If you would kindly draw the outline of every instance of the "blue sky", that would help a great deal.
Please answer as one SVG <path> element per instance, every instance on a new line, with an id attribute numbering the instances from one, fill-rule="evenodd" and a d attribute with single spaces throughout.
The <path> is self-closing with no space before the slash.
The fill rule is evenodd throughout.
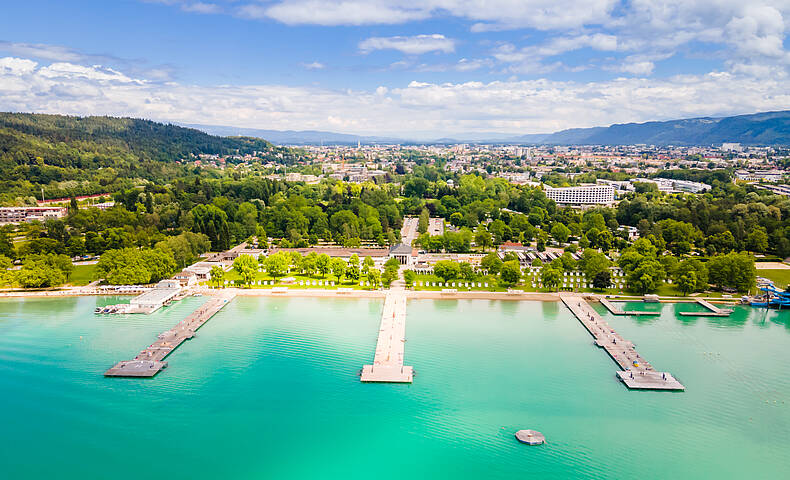
<path id="1" fill-rule="evenodd" d="M 5 4 L 0 41 L 0 110 L 60 113 L 126 115 L 165 121 L 276 129 L 312 129 L 421 138 L 471 132 L 532 133 L 621 122 L 746 113 L 790 108 L 787 31 L 790 26 L 790 3 L 786 0 L 466 0 L 203 0 L 131 0 L 48 2 L 29 0 Z"/>

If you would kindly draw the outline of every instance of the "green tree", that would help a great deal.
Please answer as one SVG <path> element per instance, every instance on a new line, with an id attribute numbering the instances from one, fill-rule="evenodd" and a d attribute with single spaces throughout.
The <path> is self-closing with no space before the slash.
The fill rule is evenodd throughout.
<path id="1" fill-rule="evenodd" d="M 415 272 L 411 270 L 407 270 L 405 271 L 404 272 L 404 280 L 407 286 L 411 286 L 415 283 L 416 276 Z"/>
<path id="2" fill-rule="evenodd" d="M 519 262 L 516 260 L 510 260 L 503 263 L 500 272 L 500 277 L 502 281 L 506 284 L 510 285 L 514 285 L 518 283 L 521 279 L 521 270 Z"/>
<path id="3" fill-rule="evenodd" d="M 281 251 L 279 251 L 266 257 L 263 262 L 264 263 L 264 267 L 268 274 L 273 277 L 275 281 L 280 277 L 287 273 L 290 261 L 288 255 Z"/>
<path id="4" fill-rule="evenodd" d="M 709 275 L 707 266 L 697 259 L 693 258 L 682 260 L 678 265 L 672 275 L 673 280 L 684 293 L 701 292 L 708 288 Z M 683 277 L 686 277 L 685 281 L 685 287 L 691 287 L 685 291 L 680 285 Z M 694 279 L 694 283 L 692 286 L 689 282 Z"/>
<path id="5" fill-rule="evenodd" d="M 678 287 L 684 295 L 684 296 L 691 292 L 695 291 L 697 283 L 696 272 L 691 271 L 682 275 L 678 278 L 676 283 Z"/>
<path id="6" fill-rule="evenodd" d="M 210 270 L 210 278 L 209 283 L 217 288 L 221 288 L 224 284 L 225 276 L 225 270 L 221 267 L 217 265 L 213 265 Z"/>
<path id="7" fill-rule="evenodd" d="M 477 279 L 477 275 L 469 262 L 459 262 L 459 274 L 461 278 L 467 281 L 473 281 Z"/>
<path id="8" fill-rule="evenodd" d="M 579 261 L 579 266 L 588 279 L 594 279 L 597 274 L 604 271 L 607 271 L 611 265 L 611 261 L 602 253 L 592 249 L 585 249 Z"/>
<path id="9" fill-rule="evenodd" d="M 608 288 L 611 284 L 611 273 L 608 269 L 597 272 L 592 278 L 592 283 L 594 288 L 601 290 Z"/>
<path id="10" fill-rule="evenodd" d="M 366 256 L 363 260 L 362 265 L 361 272 L 363 276 L 367 274 L 371 268 L 373 268 L 375 264 L 374 261 L 371 256 Z"/>
<path id="11" fill-rule="evenodd" d="M 491 252 L 483 257 L 481 260 L 481 267 L 486 270 L 490 274 L 495 275 L 499 273 L 503 262 L 495 252 Z"/>
<path id="12" fill-rule="evenodd" d="M 562 243 L 566 243 L 571 233 L 569 228 L 562 223 L 556 222 L 551 229 L 551 235 L 557 242 Z"/>
<path id="13" fill-rule="evenodd" d="M 327 254 L 323 253 L 318 255 L 316 259 L 316 266 L 317 270 L 321 275 L 323 279 L 331 270 L 331 264 L 330 266 L 331 260 Z"/>
<path id="14" fill-rule="evenodd" d="M 248 286 L 252 284 L 256 276 L 259 265 L 258 261 L 250 255 L 240 255 L 233 261 L 233 269 L 241 278 L 244 285 Z"/>
<path id="15" fill-rule="evenodd" d="M 733 253 L 725 255 L 714 256 L 708 263 L 709 277 L 710 283 L 717 285 L 722 288 L 730 288 L 742 292 L 747 292 L 756 284 L 756 270 L 754 264 L 754 259 L 749 255 L 745 253 Z"/>
<path id="16" fill-rule="evenodd" d="M 562 271 L 558 269 L 551 266 L 545 266 L 541 271 L 540 278 L 541 276 L 541 281 L 544 287 L 550 290 L 554 290 L 558 288 L 558 287 L 562 281 Z"/>
<path id="17" fill-rule="evenodd" d="M 766 232 L 765 228 L 759 226 L 755 228 L 748 234 L 746 242 L 747 247 L 750 251 L 760 253 L 766 252 L 768 249 L 768 236 Z"/>
<path id="18" fill-rule="evenodd" d="M 366 277 L 368 282 L 369 282 L 370 286 L 374 288 L 380 284 L 381 280 L 381 273 L 378 269 L 372 268 L 374 269 L 370 269 Z"/>
<path id="19" fill-rule="evenodd" d="M 348 264 L 346 271 L 346 275 L 355 282 L 359 280 L 360 276 L 360 262 L 359 258 L 357 254 L 353 254 L 349 259 Z"/>
<path id="20" fill-rule="evenodd" d="M 474 238 L 475 243 L 478 247 L 482 247 L 484 251 L 489 247 L 493 246 L 493 239 L 491 233 L 481 224 L 476 227 Z"/>
<path id="21" fill-rule="evenodd" d="M 663 284 L 663 280 L 666 275 L 661 263 L 654 259 L 648 259 L 641 262 L 632 270 L 626 276 L 626 282 L 630 289 L 638 292 L 643 295 L 654 291 Z"/>
<path id="22" fill-rule="evenodd" d="M 433 271 L 435 275 L 439 277 L 445 282 L 447 282 L 451 280 L 459 277 L 460 273 L 460 266 L 457 262 L 450 260 L 440 260 L 434 264 Z"/>
<path id="23" fill-rule="evenodd" d="M 329 267 L 332 273 L 336 278 L 338 283 L 340 283 L 342 278 L 346 272 L 346 262 L 339 258 L 332 258 L 329 264 Z"/>
<path id="24" fill-rule="evenodd" d="M 418 233 L 425 233 L 428 231 L 430 215 L 428 209 L 422 209 L 418 221 Z"/>
<path id="25" fill-rule="evenodd" d="M 381 277 L 381 281 L 384 286 L 388 288 L 391 284 L 398 276 L 398 270 L 393 268 L 386 268 L 383 274 Z"/>

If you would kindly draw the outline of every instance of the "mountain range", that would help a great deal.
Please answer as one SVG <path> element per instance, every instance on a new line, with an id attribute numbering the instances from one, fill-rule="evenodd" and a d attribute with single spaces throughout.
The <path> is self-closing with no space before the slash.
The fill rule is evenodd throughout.
<path id="1" fill-rule="evenodd" d="M 639 123 L 614 124 L 607 127 L 577 128 L 544 134 L 507 135 L 484 133 L 471 133 L 427 141 L 381 136 L 366 136 L 320 131 L 267 130 L 193 124 L 185 125 L 214 135 L 227 136 L 245 136 L 262 138 L 275 144 L 306 145 L 403 144 L 453 144 L 458 143 L 503 144 L 588 145 L 629 145 L 634 144 L 691 146 L 696 145 L 702 146 L 733 142 L 749 145 L 790 145 L 790 111 L 775 111 L 726 117 L 708 117 Z"/>

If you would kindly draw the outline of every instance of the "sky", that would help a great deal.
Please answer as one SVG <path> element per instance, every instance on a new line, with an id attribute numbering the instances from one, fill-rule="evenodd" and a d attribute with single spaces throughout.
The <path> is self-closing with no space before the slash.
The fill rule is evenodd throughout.
<path id="1" fill-rule="evenodd" d="M 0 110 L 85 115 L 130 116 L 168 122 L 282 130 L 315 130 L 421 139 L 463 135 L 519 135 L 618 123 L 738 114 L 790 109 L 790 41 L 790 0 L 162 0 L 4 1 L 0 23 Z"/>

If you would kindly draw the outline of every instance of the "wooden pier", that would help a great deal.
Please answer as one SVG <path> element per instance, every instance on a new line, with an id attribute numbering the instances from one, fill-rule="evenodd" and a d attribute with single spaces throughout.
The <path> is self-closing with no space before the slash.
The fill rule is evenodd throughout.
<path id="1" fill-rule="evenodd" d="M 656 316 L 660 315 L 660 312 L 648 311 L 625 311 L 616 306 L 610 301 L 603 297 L 599 298 L 601 304 L 611 313 L 615 315 L 621 315 L 638 316 L 651 315 Z"/>
<path id="2" fill-rule="evenodd" d="M 158 340 L 142 351 L 132 360 L 119 362 L 104 373 L 105 376 L 118 377 L 152 377 L 167 366 L 167 362 L 162 361 L 184 341 L 195 336 L 195 332 L 235 297 L 235 290 L 223 290 L 218 297 L 208 301 L 171 329 L 159 335 Z"/>
<path id="3" fill-rule="evenodd" d="M 361 382 L 367 382 L 411 383 L 413 379 L 413 370 L 411 366 L 404 366 L 406 307 L 406 296 L 402 285 L 394 285 L 388 292 L 385 299 L 373 365 L 364 365 L 361 374 Z"/>
<path id="4" fill-rule="evenodd" d="M 616 372 L 617 376 L 629 389 L 669 390 L 684 390 L 684 386 L 670 374 L 666 372 L 658 372 L 644 359 L 637 353 L 633 343 L 624 339 L 600 317 L 596 311 L 580 296 L 562 294 L 561 300 L 585 327 L 595 340 L 596 345 L 606 350 L 611 357 L 623 370 Z"/>
<path id="5" fill-rule="evenodd" d="M 680 315 L 685 316 L 719 317 L 727 317 L 734 311 L 730 309 L 723 309 L 718 307 L 703 299 L 697 299 L 697 303 L 709 311 L 702 312 L 679 312 Z"/>

